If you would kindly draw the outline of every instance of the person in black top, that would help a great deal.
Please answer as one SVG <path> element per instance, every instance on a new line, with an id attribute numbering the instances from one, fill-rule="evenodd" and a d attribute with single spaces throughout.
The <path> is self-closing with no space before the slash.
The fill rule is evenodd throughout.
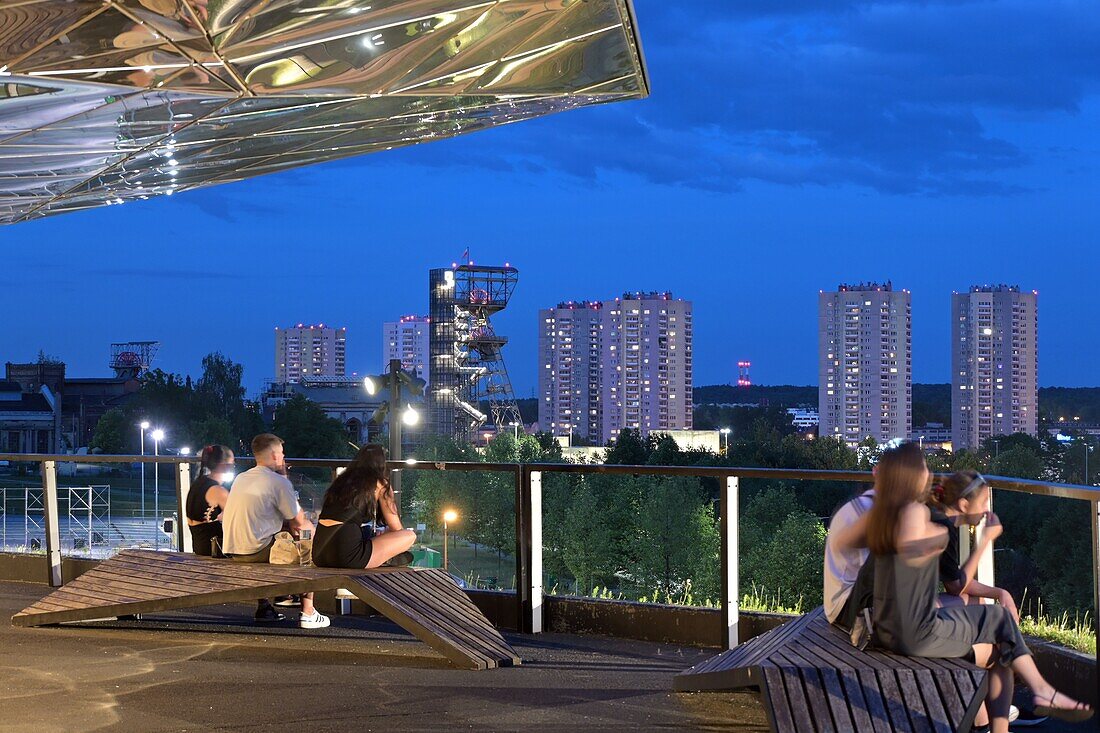
<path id="1" fill-rule="evenodd" d="M 312 557 L 315 565 L 325 567 L 354 568 L 374 568 L 382 565 L 397 566 L 409 564 L 413 559 L 409 549 L 417 539 L 413 530 L 403 528 L 389 481 L 384 447 L 377 445 L 367 445 L 360 450 L 350 464 L 333 482 L 326 492 L 313 541 Z M 380 514 L 387 530 L 373 537 L 365 536 L 361 525 L 376 518 Z"/>
<path id="2" fill-rule="evenodd" d="M 212 554 L 212 540 L 222 541 L 222 529 L 221 517 L 229 493 L 222 483 L 232 480 L 235 457 L 231 449 L 223 445 L 210 445 L 204 447 L 200 455 L 199 475 L 191 485 L 187 496 L 186 507 L 186 517 L 192 536 L 194 554 L 208 556 Z"/>
<path id="3" fill-rule="evenodd" d="M 998 517 L 990 511 L 991 488 L 982 476 L 975 470 L 958 471 L 931 489 L 931 521 L 947 529 L 947 545 L 939 560 L 940 578 L 945 592 L 939 596 L 939 605 L 946 606 L 979 603 L 981 598 L 988 598 L 1002 605 L 1018 624 L 1019 614 L 1015 601 L 1007 590 L 982 584 L 975 579 L 980 560 L 1003 530 Z M 986 526 L 965 563 L 960 563 L 959 534 L 961 526 L 976 526 L 986 519 Z"/>

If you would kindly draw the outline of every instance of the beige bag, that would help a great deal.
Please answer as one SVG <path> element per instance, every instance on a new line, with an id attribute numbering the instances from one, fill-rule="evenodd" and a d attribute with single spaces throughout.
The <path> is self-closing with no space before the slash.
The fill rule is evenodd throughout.
<path id="1" fill-rule="evenodd" d="M 275 539 L 270 551 L 269 563 L 280 565 L 312 565 L 312 539 L 295 540 L 289 532 L 283 531 L 275 535 Z"/>

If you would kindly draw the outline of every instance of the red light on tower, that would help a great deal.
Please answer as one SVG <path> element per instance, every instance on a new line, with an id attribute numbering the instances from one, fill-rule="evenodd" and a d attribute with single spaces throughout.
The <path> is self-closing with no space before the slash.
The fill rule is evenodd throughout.
<path id="1" fill-rule="evenodd" d="M 746 387 L 751 386 L 750 370 L 751 362 L 747 361 L 738 361 L 738 375 L 737 386 L 742 387 Z"/>

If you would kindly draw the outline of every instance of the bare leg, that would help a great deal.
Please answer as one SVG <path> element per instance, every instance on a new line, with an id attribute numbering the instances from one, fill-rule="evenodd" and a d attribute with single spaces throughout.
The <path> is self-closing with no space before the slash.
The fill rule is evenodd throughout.
<path id="1" fill-rule="evenodd" d="M 1016 658 L 1012 663 L 1012 669 L 1031 690 L 1036 705 L 1049 705 L 1059 708 L 1075 708 L 1079 706 L 1085 709 L 1092 709 L 1088 706 L 1084 705 L 1064 694 L 1056 691 L 1054 687 L 1042 677 L 1035 664 L 1034 659 L 1029 655 Z"/>
<path id="2" fill-rule="evenodd" d="M 371 556 L 366 568 L 377 568 L 389 560 L 412 547 L 417 535 L 413 530 L 405 529 L 396 531 L 390 530 L 372 538 L 372 545 Z"/>
<path id="3" fill-rule="evenodd" d="M 989 688 L 985 702 L 975 719 L 975 725 L 989 724 L 992 731 L 999 733 L 1008 733 L 1008 716 L 1013 691 L 1012 672 L 996 663 L 998 654 L 993 644 L 975 644 L 973 648 L 976 665 L 988 670 L 990 677 Z"/>
<path id="4" fill-rule="evenodd" d="M 308 616 L 312 616 L 315 610 L 313 602 L 314 593 L 310 592 L 301 595 L 302 602 L 302 615 Z"/>

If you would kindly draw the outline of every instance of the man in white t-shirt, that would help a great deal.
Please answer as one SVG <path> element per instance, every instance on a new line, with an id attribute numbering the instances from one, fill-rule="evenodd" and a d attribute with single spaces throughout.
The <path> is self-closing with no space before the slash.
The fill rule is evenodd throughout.
<path id="1" fill-rule="evenodd" d="M 844 504 L 831 518 L 824 554 L 824 610 L 829 621 L 849 629 L 862 609 L 869 606 L 873 591 L 873 566 L 866 564 L 870 553 L 867 549 L 857 549 L 841 550 L 836 547 L 835 539 L 837 532 L 850 527 L 871 508 L 875 490 L 869 489 Z"/>
<path id="2" fill-rule="evenodd" d="M 236 562 L 249 563 L 268 563 L 275 535 L 285 529 L 296 535 L 303 530 L 312 530 L 313 526 L 300 507 L 290 481 L 285 475 L 286 471 L 283 441 L 273 434 L 265 433 L 255 437 L 251 443 L 257 466 L 236 477 L 229 494 L 222 517 L 223 531 L 223 551 Z M 328 627 L 329 619 L 314 609 L 312 593 L 302 595 L 302 612 L 299 622 L 301 628 L 313 629 Z M 257 613 L 257 620 L 263 620 L 260 613 L 266 613 L 263 603 Z"/>

